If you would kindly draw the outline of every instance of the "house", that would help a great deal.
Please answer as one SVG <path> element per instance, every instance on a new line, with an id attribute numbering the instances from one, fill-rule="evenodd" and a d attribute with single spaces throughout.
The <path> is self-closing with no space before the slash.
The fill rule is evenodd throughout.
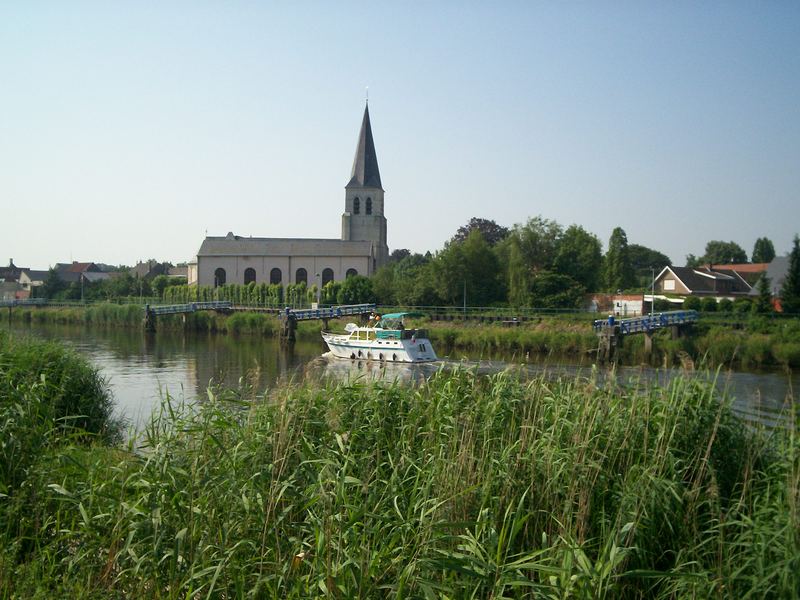
<path id="1" fill-rule="evenodd" d="M 13 264 L 13 258 L 9 260 L 9 265 L 6 267 L 0 267 L 0 280 L 9 283 L 14 282 L 18 282 L 21 275 L 23 271 L 27 269 L 26 267 L 19 267 Z"/>
<path id="2" fill-rule="evenodd" d="M 167 274 L 168 268 L 165 263 L 161 263 L 154 260 L 149 260 L 145 262 L 138 262 L 130 271 L 134 277 L 143 279 L 150 280 L 157 276 Z"/>
<path id="3" fill-rule="evenodd" d="M 700 296 L 733 298 L 747 296 L 753 287 L 734 269 L 719 269 L 715 266 L 697 267 L 685 267 L 667 266 L 657 275 L 654 286 L 656 293 L 686 296 Z"/>
<path id="4" fill-rule="evenodd" d="M 84 263 L 74 261 L 71 263 L 57 263 L 54 267 L 58 275 L 61 280 L 68 283 L 79 282 L 83 273 L 101 273 L 102 271 L 99 266 L 92 262 Z"/>
<path id="5" fill-rule="evenodd" d="M 738 264 L 714 264 L 711 268 L 715 271 L 721 272 L 729 274 L 734 272 L 747 282 L 753 288 L 763 273 L 767 270 L 769 263 L 740 263 Z"/>
<path id="6" fill-rule="evenodd" d="M 30 291 L 34 288 L 43 285 L 50 271 L 42 270 L 38 270 L 26 269 L 22 271 L 19 279 L 19 283 L 25 290 Z"/>

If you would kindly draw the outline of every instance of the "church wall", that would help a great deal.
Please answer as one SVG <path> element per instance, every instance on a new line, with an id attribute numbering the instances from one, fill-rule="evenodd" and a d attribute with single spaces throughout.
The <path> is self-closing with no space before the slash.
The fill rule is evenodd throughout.
<path id="1" fill-rule="evenodd" d="M 361 275 L 368 275 L 372 274 L 370 257 L 366 256 L 289 256 L 199 256 L 197 265 L 198 285 L 214 285 L 214 273 L 218 267 L 226 270 L 226 284 L 243 284 L 245 268 L 254 268 L 256 272 L 256 283 L 269 283 L 271 270 L 275 268 L 281 269 L 281 282 L 284 286 L 295 282 L 297 268 L 305 268 L 307 272 L 307 282 L 309 286 L 321 279 L 322 271 L 326 268 L 331 268 L 334 273 L 334 280 L 339 281 L 344 280 L 348 269 L 354 269 Z M 320 278 L 315 277 L 320 273 Z"/>

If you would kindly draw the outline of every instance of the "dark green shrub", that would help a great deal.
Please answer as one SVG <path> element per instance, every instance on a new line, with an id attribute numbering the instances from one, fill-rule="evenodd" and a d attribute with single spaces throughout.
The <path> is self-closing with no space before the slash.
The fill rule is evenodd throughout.
<path id="1" fill-rule="evenodd" d="M 702 299 L 701 310 L 705 312 L 716 312 L 718 308 L 717 302 L 715 298 L 711 297 L 707 297 Z"/>
<path id="2" fill-rule="evenodd" d="M 702 300 L 695 296 L 689 296 L 684 299 L 683 308 L 686 310 L 702 310 Z"/>

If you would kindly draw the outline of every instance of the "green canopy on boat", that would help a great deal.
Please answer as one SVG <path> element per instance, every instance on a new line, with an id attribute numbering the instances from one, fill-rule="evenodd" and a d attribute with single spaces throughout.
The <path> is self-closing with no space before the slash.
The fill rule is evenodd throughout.
<path id="1" fill-rule="evenodd" d="M 405 317 L 414 317 L 425 316 L 425 314 L 420 312 L 402 312 L 398 313 L 391 313 L 382 315 L 381 318 L 383 320 L 396 320 L 401 319 Z"/>

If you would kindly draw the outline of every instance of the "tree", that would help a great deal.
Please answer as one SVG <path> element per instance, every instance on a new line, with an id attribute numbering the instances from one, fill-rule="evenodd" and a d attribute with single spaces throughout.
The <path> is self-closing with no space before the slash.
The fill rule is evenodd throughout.
<path id="1" fill-rule="evenodd" d="M 390 264 L 396 263 L 405 258 L 411 255 L 410 250 L 404 248 L 402 249 L 396 249 L 392 251 L 389 257 L 388 262 Z"/>
<path id="2" fill-rule="evenodd" d="M 793 242 L 793 248 L 789 257 L 789 266 L 781 291 L 781 305 L 784 312 L 795 313 L 800 311 L 800 238 L 795 234 Z"/>
<path id="3" fill-rule="evenodd" d="M 538 308 L 578 308 L 582 305 L 585 292 L 585 288 L 569 276 L 557 273 L 542 271 L 536 275 L 533 281 L 531 291 L 534 306 Z"/>
<path id="4" fill-rule="evenodd" d="M 371 280 L 365 276 L 359 275 L 348 277 L 342 282 L 337 294 L 336 300 L 340 304 L 355 304 L 374 303 L 376 299 Z"/>
<path id="5" fill-rule="evenodd" d="M 467 224 L 459 228 L 456 233 L 450 241 L 453 242 L 464 242 L 472 231 L 476 230 L 480 232 L 486 242 L 492 247 L 507 237 L 509 233 L 509 229 L 494 222 L 496 221 L 473 217 Z"/>
<path id="6" fill-rule="evenodd" d="M 605 257 L 604 271 L 605 275 L 604 281 L 606 289 L 611 290 L 620 290 L 629 288 L 635 285 L 635 275 L 632 268 L 628 251 L 627 236 L 622 228 L 618 227 L 613 230 L 610 238 L 608 250 Z"/>
<path id="7" fill-rule="evenodd" d="M 747 262 L 747 256 L 745 251 L 736 243 L 732 241 L 728 242 L 717 240 L 713 240 L 706 243 L 705 254 L 701 260 L 701 264 L 735 264 Z"/>
<path id="8" fill-rule="evenodd" d="M 756 239 L 751 258 L 753 263 L 770 263 L 775 257 L 775 252 L 773 242 L 766 237 Z"/>
<path id="9" fill-rule="evenodd" d="M 668 256 L 658 251 L 639 244 L 628 244 L 628 252 L 632 268 L 638 273 L 655 269 L 657 273 L 665 267 L 673 264 Z"/>
<path id="10" fill-rule="evenodd" d="M 767 313 L 772 312 L 773 308 L 770 279 L 764 274 L 758 279 L 757 286 L 758 295 L 752 306 L 753 313 Z"/>
<path id="11" fill-rule="evenodd" d="M 602 272 L 602 245 L 598 238 L 578 225 L 570 225 L 563 234 L 558 242 L 556 254 L 554 258 L 554 272 L 568 276 L 588 290 L 593 292 L 599 288 Z"/>
<path id="12" fill-rule="evenodd" d="M 55 268 L 50 268 L 42 286 L 41 293 L 42 297 L 50 299 L 56 298 L 56 296 L 67 288 L 67 284 L 62 280 Z"/>
<path id="13" fill-rule="evenodd" d="M 502 289 L 498 276 L 499 266 L 497 258 L 479 230 L 472 230 L 464 242 L 449 242 L 437 256 L 433 263 L 436 286 L 439 296 L 451 305 L 461 305 L 464 301 L 465 288 L 466 286 L 467 302 L 473 306 L 485 306 L 503 298 Z"/>

